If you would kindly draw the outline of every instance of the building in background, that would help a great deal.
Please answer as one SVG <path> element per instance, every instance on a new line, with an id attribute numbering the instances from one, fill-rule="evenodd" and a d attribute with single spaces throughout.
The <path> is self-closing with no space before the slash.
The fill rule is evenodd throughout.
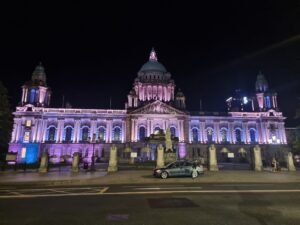
<path id="1" fill-rule="evenodd" d="M 248 97 L 241 95 L 239 91 L 233 96 L 227 99 L 228 112 L 217 112 L 213 113 L 201 112 L 188 112 L 186 104 L 186 98 L 183 92 L 177 88 L 171 74 L 158 60 L 156 52 L 152 49 L 148 60 L 138 72 L 132 88 L 127 97 L 127 101 L 124 109 L 95 109 L 65 108 L 50 108 L 51 91 L 46 82 L 46 72 L 41 64 L 36 67 L 32 75 L 31 80 L 23 85 L 21 102 L 14 113 L 14 124 L 9 151 L 17 153 L 18 162 L 36 162 L 43 151 L 47 151 L 53 163 L 60 162 L 62 158 L 71 158 L 74 152 L 80 152 L 84 158 L 90 159 L 94 153 L 98 157 L 107 158 L 110 145 L 114 142 L 121 151 L 127 146 L 131 146 L 132 151 L 137 151 L 140 158 L 143 154 L 142 149 L 149 144 L 146 140 L 153 134 L 170 129 L 174 142 L 174 148 L 178 150 L 179 158 L 207 157 L 207 148 L 211 143 L 215 143 L 220 153 L 234 152 L 236 156 L 244 157 L 256 143 L 262 145 L 266 155 L 274 147 L 287 144 L 284 122 L 285 118 L 279 110 L 276 92 L 270 91 L 268 83 L 263 74 L 258 73 L 255 87 L 256 95 Z M 155 158 L 156 146 L 150 143 L 150 153 L 147 153 L 151 160 Z"/>

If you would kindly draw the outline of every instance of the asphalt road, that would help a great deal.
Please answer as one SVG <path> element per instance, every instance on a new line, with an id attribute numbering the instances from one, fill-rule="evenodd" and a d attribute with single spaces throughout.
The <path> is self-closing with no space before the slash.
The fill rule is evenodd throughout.
<path id="1" fill-rule="evenodd" d="M 100 186 L 55 187 L 31 188 L 10 188 L 0 189 L 0 225 L 27 225 L 70 224 L 75 225 L 132 224 L 141 225 L 153 224 L 190 225 L 194 224 L 217 225 L 245 224 L 254 225 L 276 224 L 281 225 L 300 225 L 300 183 L 288 184 L 225 184 L 202 184 L 197 183 L 181 185 L 174 184 L 162 185 L 122 185 Z"/>

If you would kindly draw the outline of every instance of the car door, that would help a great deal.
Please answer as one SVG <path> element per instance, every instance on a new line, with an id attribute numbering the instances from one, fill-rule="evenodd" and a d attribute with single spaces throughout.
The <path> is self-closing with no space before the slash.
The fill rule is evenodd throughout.
<path id="1" fill-rule="evenodd" d="M 192 164 L 193 163 L 189 162 L 185 161 L 187 162 L 183 162 L 183 164 L 181 168 L 181 176 L 190 176 L 192 172 Z"/>
<path id="2" fill-rule="evenodd" d="M 169 175 L 172 176 L 179 176 L 181 171 L 180 170 L 180 166 L 179 162 L 174 162 L 173 165 L 172 163 L 168 169 Z"/>

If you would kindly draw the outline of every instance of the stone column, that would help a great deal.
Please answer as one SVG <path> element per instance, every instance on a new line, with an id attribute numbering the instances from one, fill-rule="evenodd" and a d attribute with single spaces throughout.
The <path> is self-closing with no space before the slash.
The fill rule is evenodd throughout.
<path id="1" fill-rule="evenodd" d="M 269 141 L 265 139 L 267 139 L 266 136 L 266 132 L 264 126 L 264 122 L 261 122 L 261 130 L 262 142 L 263 144 L 267 144 L 268 142 Z"/>
<path id="2" fill-rule="evenodd" d="M 147 133 L 147 137 L 149 137 L 151 133 L 150 132 L 151 128 L 150 130 L 150 121 L 151 120 L 147 119 L 147 131 L 146 129 Z"/>
<path id="3" fill-rule="evenodd" d="M 164 165 L 164 150 L 162 145 L 160 143 L 157 149 L 157 165 L 155 166 L 159 167 L 163 167 Z"/>
<path id="4" fill-rule="evenodd" d="M 19 120 L 16 120 L 17 124 L 17 128 L 16 135 L 15 140 L 16 138 L 16 142 L 19 142 L 21 133 L 22 124 L 22 120 L 21 119 L 17 119 Z"/>
<path id="5" fill-rule="evenodd" d="M 136 120 L 134 130 L 135 128 L 135 133 L 134 131 L 135 134 L 134 139 L 137 143 L 138 139 L 138 125 L 139 123 L 138 122 L 140 121 Z"/>
<path id="6" fill-rule="evenodd" d="M 72 172 L 79 172 L 79 154 L 80 153 L 76 152 L 73 154 L 72 165 Z"/>
<path id="7" fill-rule="evenodd" d="M 106 128 L 106 141 L 107 143 L 111 143 L 112 138 L 111 140 L 112 130 L 112 122 L 110 118 L 108 121 L 107 119 Z"/>
<path id="8" fill-rule="evenodd" d="M 115 144 L 111 145 L 110 150 L 110 157 L 109 161 L 108 172 L 114 172 L 118 170 L 117 163 L 118 159 L 117 158 L 117 149 L 115 145 L 113 145 Z"/>
<path id="9" fill-rule="evenodd" d="M 42 138 L 42 143 L 44 143 L 46 139 L 47 131 L 47 120 L 44 120 L 43 123 Z"/>
<path id="10" fill-rule="evenodd" d="M 135 126 L 135 119 L 132 119 L 131 122 L 131 142 L 134 142 L 134 138 Z"/>
<path id="11" fill-rule="evenodd" d="M 259 146 L 260 145 L 256 145 L 253 149 L 254 159 L 254 170 L 257 171 L 262 171 L 263 167 L 262 164 L 261 149 Z"/>
<path id="12" fill-rule="evenodd" d="M 38 129 L 36 137 L 36 141 L 39 142 L 43 141 L 42 140 L 43 126 L 44 122 L 41 118 L 39 121 Z"/>
<path id="13" fill-rule="evenodd" d="M 216 171 L 220 170 L 218 168 L 217 160 L 216 149 L 213 143 L 209 148 L 209 170 L 212 171 Z"/>
<path id="14" fill-rule="evenodd" d="M 217 143 L 219 143 L 219 132 L 218 125 L 215 121 L 214 124 L 214 126 L 213 131 L 214 129 L 213 136 L 213 140 Z"/>
<path id="15" fill-rule="evenodd" d="M 15 121 L 14 121 L 12 134 L 11 137 L 11 142 L 10 140 L 11 143 L 15 142 L 16 138 L 17 125 Z"/>
<path id="16" fill-rule="evenodd" d="M 121 131 L 122 129 L 122 134 L 121 139 L 122 143 L 125 143 L 126 141 L 126 122 L 124 121 L 122 121 L 122 126 Z"/>
<path id="17" fill-rule="evenodd" d="M 290 152 L 288 152 L 287 159 L 287 165 L 288 171 L 296 171 L 296 169 L 294 165 L 293 156 L 294 155 Z"/>
<path id="18" fill-rule="evenodd" d="M 48 154 L 49 153 L 45 152 L 42 154 L 40 166 L 38 170 L 40 173 L 44 173 L 48 172 Z"/>
<path id="19" fill-rule="evenodd" d="M 92 138 L 93 134 L 96 134 L 96 130 L 97 122 L 94 118 L 93 120 L 92 118 L 91 123 L 90 135 Z"/>

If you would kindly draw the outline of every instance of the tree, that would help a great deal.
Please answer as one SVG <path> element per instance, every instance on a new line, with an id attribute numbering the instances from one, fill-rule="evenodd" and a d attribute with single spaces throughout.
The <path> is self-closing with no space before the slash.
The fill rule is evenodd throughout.
<path id="1" fill-rule="evenodd" d="M 8 99 L 7 90 L 4 86 L 0 80 L 0 159 L 3 158 L 8 149 L 8 144 L 10 140 L 11 133 L 12 127 L 12 115 L 10 109 L 9 101 Z"/>

